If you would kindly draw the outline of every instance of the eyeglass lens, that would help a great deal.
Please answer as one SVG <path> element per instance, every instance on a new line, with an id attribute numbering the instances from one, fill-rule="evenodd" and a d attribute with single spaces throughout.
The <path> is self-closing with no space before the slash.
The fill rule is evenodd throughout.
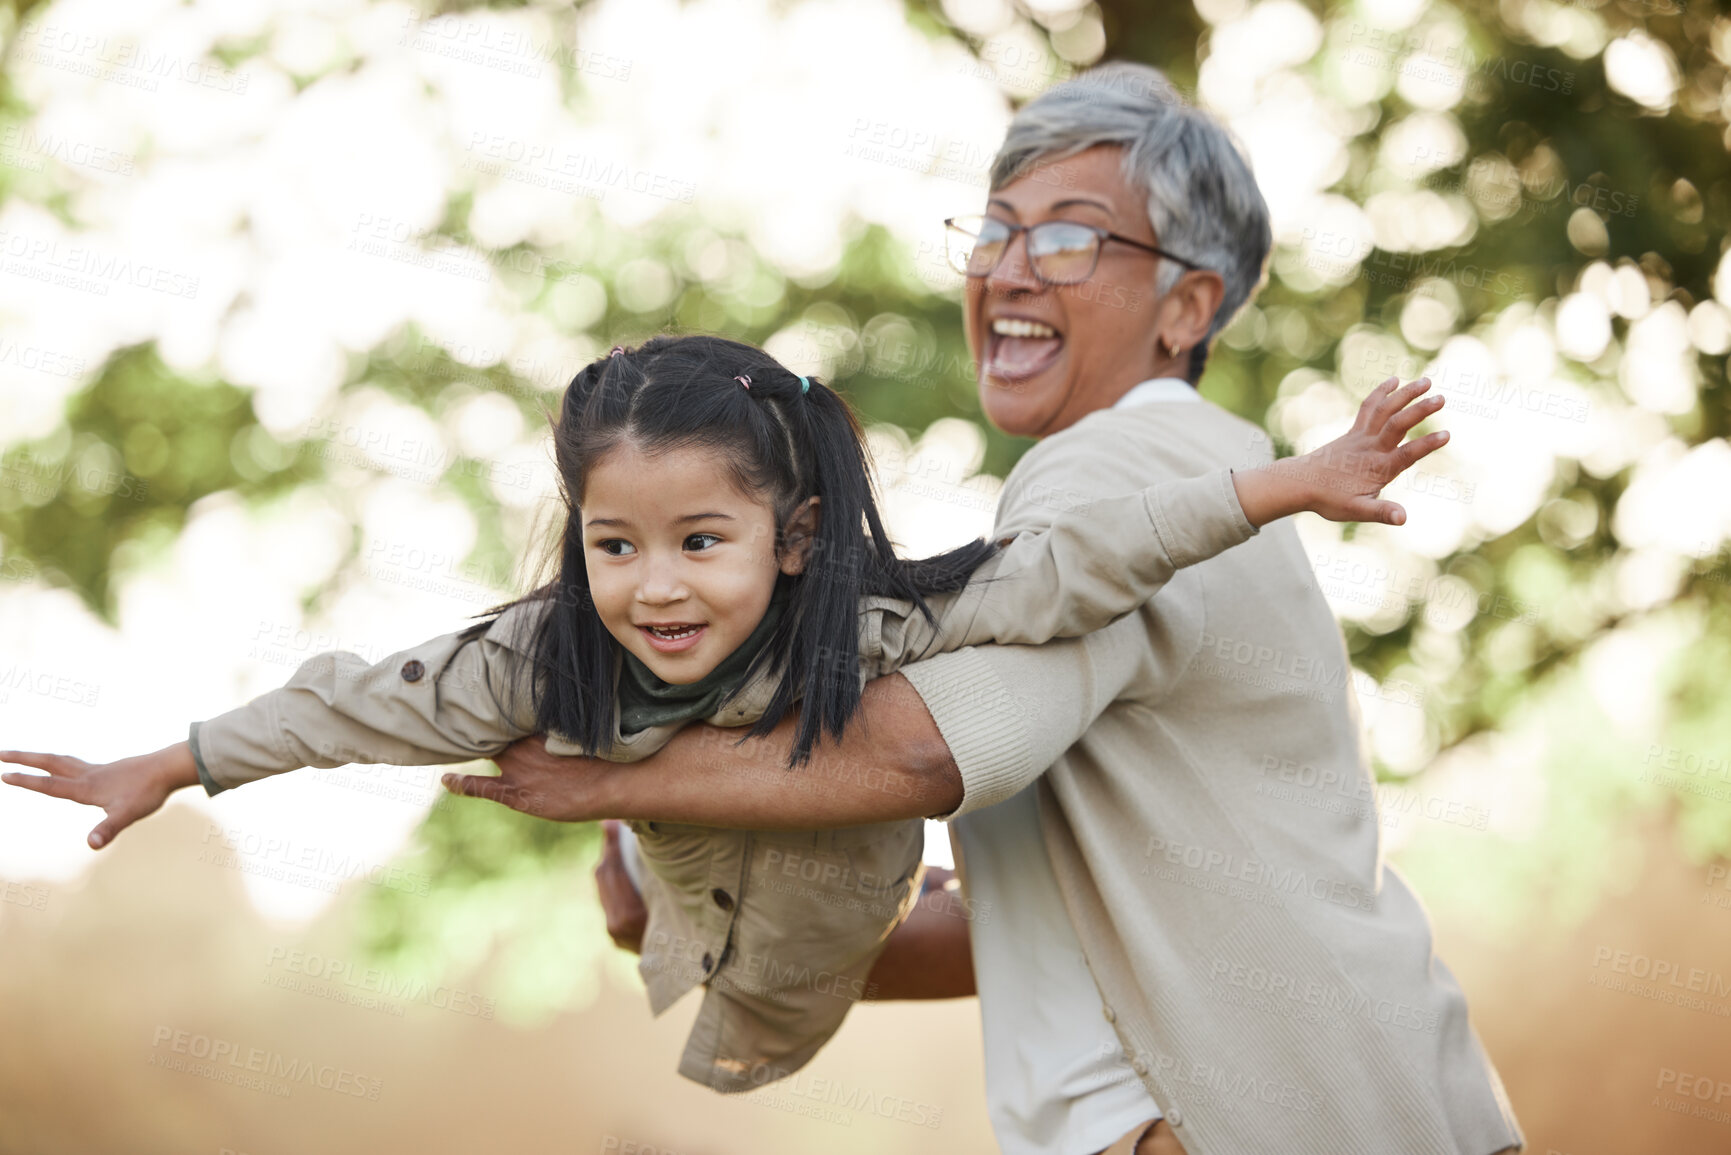
<path id="1" fill-rule="evenodd" d="M 1091 274 L 1100 242 L 1099 235 L 1084 226 L 1062 221 L 1047 221 L 1032 227 L 1027 234 L 1028 256 L 1037 277 L 1049 283 L 1060 284 L 1084 280 Z M 969 276 L 982 276 L 991 271 L 1002 257 L 1012 232 L 1006 225 L 992 218 L 957 221 L 962 230 L 951 229 L 951 263 Z M 970 244 L 965 232 L 977 232 L 977 238 Z"/>

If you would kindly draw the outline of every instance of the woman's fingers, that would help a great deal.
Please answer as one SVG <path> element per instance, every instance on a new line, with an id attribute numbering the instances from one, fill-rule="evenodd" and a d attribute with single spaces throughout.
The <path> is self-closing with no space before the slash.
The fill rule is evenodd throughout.
<path id="1" fill-rule="evenodd" d="M 647 910 L 624 865 L 620 842 L 620 823 L 616 820 L 603 820 L 603 853 L 595 875 L 608 934 L 619 948 L 639 953 L 647 918 Z"/>
<path id="2" fill-rule="evenodd" d="M 441 780 L 448 790 L 454 793 L 491 800 L 512 809 L 527 812 L 537 801 L 537 795 L 503 776 L 447 774 Z"/>
<path id="3" fill-rule="evenodd" d="M 498 795 L 501 791 L 502 782 L 498 776 L 475 775 L 450 773 L 442 775 L 441 782 L 449 791 L 461 795 L 499 800 Z"/>
<path id="4" fill-rule="evenodd" d="M 623 867 L 619 833 L 619 821 L 612 819 L 607 819 L 602 822 L 603 843 L 602 852 L 595 871 L 598 881 L 602 879 L 606 873 Z"/>

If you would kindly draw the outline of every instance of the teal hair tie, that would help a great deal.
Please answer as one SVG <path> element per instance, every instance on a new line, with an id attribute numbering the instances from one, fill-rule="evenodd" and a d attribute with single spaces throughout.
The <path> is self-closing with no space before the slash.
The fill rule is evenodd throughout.
<path id="1" fill-rule="evenodd" d="M 809 392 L 809 379 L 805 376 L 801 375 L 799 379 L 800 381 L 802 394 Z"/>

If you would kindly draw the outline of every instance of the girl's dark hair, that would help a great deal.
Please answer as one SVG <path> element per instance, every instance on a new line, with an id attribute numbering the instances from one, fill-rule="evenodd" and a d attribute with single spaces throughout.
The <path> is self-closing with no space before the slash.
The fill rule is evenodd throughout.
<path id="1" fill-rule="evenodd" d="M 859 704 L 858 602 L 862 595 L 881 594 L 908 600 L 935 623 L 923 595 L 959 590 L 998 546 L 984 540 L 925 559 L 897 558 L 877 511 L 862 431 L 846 401 L 814 378 L 803 393 L 799 378 L 763 350 L 714 336 L 662 336 L 591 362 L 570 382 L 554 425 L 553 449 L 567 519 L 558 548 L 556 577 L 523 597 L 491 608 L 465 635 L 481 634 L 501 612 L 523 602 L 552 602 L 531 645 L 538 728 L 566 735 L 590 755 L 612 744 L 617 642 L 605 628 L 590 598 L 580 511 L 588 469 L 607 452 L 626 442 L 647 453 L 694 447 L 719 452 L 741 492 L 766 495 L 775 515 L 777 556 L 786 546 L 785 527 L 798 506 L 811 496 L 820 496 L 819 527 L 800 575 L 780 575 L 788 600 L 774 631 L 738 684 L 742 686 L 766 665 L 783 673 L 766 712 L 746 733 L 755 737 L 771 731 L 798 697 L 804 699 L 790 767 L 803 763 L 824 731 L 839 738 Z"/>

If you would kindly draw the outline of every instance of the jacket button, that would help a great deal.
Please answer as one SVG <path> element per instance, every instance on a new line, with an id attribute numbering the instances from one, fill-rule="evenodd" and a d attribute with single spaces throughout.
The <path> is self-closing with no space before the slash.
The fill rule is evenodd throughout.
<path id="1" fill-rule="evenodd" d="M 1103 1006 L 1103 1015 L 1106 1021 L 1110 1023 L 1115 1022 L 1116 1016 L 1114 1009 L 1108 1005 Z"/>
<path id="2" fill-rule="evenodd" d="M 1134 1072 L 1139 1076 L 1145 1075 L 1147 1071 L 1147 1064 L 1140 1059 L 1137 1059 L 1132 1062 L 1131 1066 Z"/>
<path id="3" fill-rule="evenodd" d="M 1166 1113 L 1166 1117 L 1169 1124 L 1173 1127 L 1181 1126 L 1183 1121 L 1181 1113 L 1177 1108 L 1173 1108 Z"/>
<path id="4" fill-rule="evenodd" d="M 410 659 L 401 667 L 401 676 L 405 681 L 412 682 L 420 680 L 424 673 L 424 665 L 419 659 Z"/>
<path id="5" fill-rule="evenodd" d="M 718 907 L 725 911 L 731 911 L 735 905 L 734 901 L 727 891 L 718 887 L 711 891 L 712 899 Z"/>
<path id="6" fill-rule="evenodd" d="M 703 956 L 701 962 L 701 966 L 704 973 L 710 972 L 714 965 L 713 955 L 707 951 Z"/>

